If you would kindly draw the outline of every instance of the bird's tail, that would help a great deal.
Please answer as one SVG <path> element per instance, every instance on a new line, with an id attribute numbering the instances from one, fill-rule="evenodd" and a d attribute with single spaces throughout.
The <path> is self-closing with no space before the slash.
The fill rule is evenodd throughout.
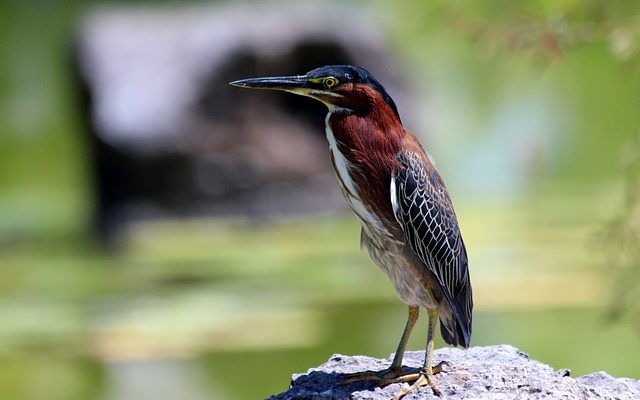
<path id="1" fill-rule="evenodd" d="M 451 345 L 469 348 L 472 329 L 472 311 L 473 305 L 471 285 L 467 275 L 467 279 L 464 286 L 456 296 L 455 298 L 447 299 L 441 304 L 439 317 L 440 321 L 441 334 L 445 342 Z"/>

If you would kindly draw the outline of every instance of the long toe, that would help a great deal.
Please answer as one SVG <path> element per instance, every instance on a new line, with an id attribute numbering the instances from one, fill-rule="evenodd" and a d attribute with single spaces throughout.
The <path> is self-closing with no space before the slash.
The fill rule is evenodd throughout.
<path id="1" fill-rule="evenodd" d="M 385 386 L 392 383 L 403 382 L 411 382 L 417 379 L 420 374 L 416 368 L 393 368 L 391 367 L 380 371 L 367 371 L 343 375 L 341 384 L 345 385 L 360 382 L 372 381 L 377 383 L 381 386 Z M 404 379 L 406 377 L 409 379 Z"/>
<path id="2" fill-rule="evenodd" d="M 451 365 L 446 361 L 442 361 L 433 367 L 431 371 L 427 371 L 427 374 L 433 375 L 438 374 L 444 371 L 445 367 L 449 367 Z"/>
<path id="3" fill-rule="evenodd" d="M 435 385 L 431 380 L 431 378 L 428 374 L 420 373 L 420 375 L 416 381 L 411 385 L 405 388 L 399 392 L 394 395 L 393 400 L 400 400 L 409 393 L 414 391 L 421 387 L 428 386 L 432 389 L 434 394 L 439 397 L 441 396 L 441 391 Z"/>

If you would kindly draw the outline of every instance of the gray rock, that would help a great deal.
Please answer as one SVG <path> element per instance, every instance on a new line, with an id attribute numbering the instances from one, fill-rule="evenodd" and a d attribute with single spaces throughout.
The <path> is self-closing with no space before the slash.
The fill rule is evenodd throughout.
<path id="1" fill-rule="evenodd" d="M 626 378 L 614 378 L 602 371 L 573 379 L 567 369 L 556 371 L 547 365 L 531 359 L 526 354 L 511 346 L 474 347 L 467 350 L 444 348 L 435 351 L 435 364 L 445 360 L 450 364 L 444 367 L 444 371 L 433 377 L 433 381 L 442 392 L 442 397 L 435 396 L 431 388 L 424 387 L 408 394 L 405 399 L 530 399 L 608 399 L 613 400 L 640 399 L 640 381 Z M 372 383 L 364 382 L 341 386 L 341 374 L 372 370 L 380 370 L 390 365 L 390 359 L 378 359 L 362 356 L 347 356 L 336 354 L 326 363 L 311 369 L 307 373 L 294 375 L 290 390 L 271 397 L 270 400 L 327 400 L 350 399 L 356 400 L 373 399 L 378 400 L 389 399 L 408 384 L 394 384 L 381 388 Z M 424 359 L 424 352 L 406 352 L 403 365 L 419 369 Z"/>

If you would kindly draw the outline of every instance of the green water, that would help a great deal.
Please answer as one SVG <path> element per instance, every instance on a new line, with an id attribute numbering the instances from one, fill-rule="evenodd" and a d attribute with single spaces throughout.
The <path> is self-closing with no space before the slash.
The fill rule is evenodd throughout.
<path id="1" fill-rule="evenodd" d="M 292 374 L 324 362 L 334 353 L 357 354 L 386 357 L 394 350 L 405 320 L 406 309 L 395 297 L 391 285 L 358 248 L 358 228 L 352 217 L 302 218 L 258 225 L 240 221 L 181 221 L 133 225 L 122 238 L 127 245 L 112 253 L 100 252 L 79 235 L 5 241 L 2 254 L 3 272 L 0 303 L 0 391 L 13 399 L 256 399 L 286 390 Z M 558 223 L 556 217 L 529 219 L 532 203 L 506 205 L 493 211 L 488 205 L 460 205 L 461 222 L 469 248 L 475 297 L 473 345 L 510 344 L 555 368 L 569 368 L 575 376 L 603 369 L 614 375 L 640 377 L 640 338 L 629 321 L 610 322 L 605 311 L 611 288 L 591 241 L 599 220 L 596 216 Z M 427 324 L 422 319 L 411 340 L 410 349 L 423 349 Z"/>

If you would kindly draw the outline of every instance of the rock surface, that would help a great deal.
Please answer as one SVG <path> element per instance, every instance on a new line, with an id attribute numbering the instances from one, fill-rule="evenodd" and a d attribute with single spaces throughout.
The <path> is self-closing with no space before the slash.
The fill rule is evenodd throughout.
<path id="1" fill-rule="evenodd" d="M 442 392 L 442 397 L 435 396 L 431 388 L 423 387 L 407 395 L 404 399 L 578 399 L 608 399 L 613 400 L 640 399 L 640 381 L 626 378 L 614 378 L 602 371 L 576 378 L 571 378 L 569 370 L 555 370 L 548 366 L 532 359 L 512 346 L 501 345 L 485 347 L 474 347 L 467 350 L 445 348 L 435 351 L 435 363 L 445 360 L 450 364 L 444 367 L 444 371 L 433 378 L 434 382 Z M 294 375 L 290 390 L 274 396 L 268 400 L 287 400 L 310 399 L 314 400 L 365 399 L 387 400 L 408 384 L 394 384 L 381 388 L 372 383 L 361 382 L 349 385 L 340 385 L 341 374 L 372 370 L 381 370 L 389 365 L 390 359 L 379 359 L 363 356 L 333 355 L 329 361 L 303 374 Z M 406 352 L 403 365 L 419 368 L 424 360 L 424 352 Z"/>

